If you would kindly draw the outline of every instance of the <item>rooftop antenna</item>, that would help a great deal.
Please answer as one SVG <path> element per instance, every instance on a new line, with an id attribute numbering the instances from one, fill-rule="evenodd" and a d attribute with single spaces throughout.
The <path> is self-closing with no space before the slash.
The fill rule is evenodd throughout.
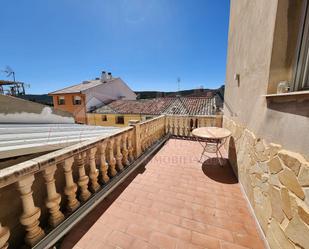
<path id="1" fill-rule="evenodd" d="M 5 81 L 1 81 L 1 88 L 0 90 L 1 94 L 4 94 L 4 90 L 8 95 L 14 95 L 12 96 L 19 95 L 25 95 L 25 87 L 30 88 L 30 85 L 25 85 L 25 83 L 16 81 L 15 74 L 14 70 L 9 66 L 7 65 L 4 70 L 0 70 L 6 74 L 6 77 L 8 77 L 12 76 L 13 80 L 14 81 L 9 80 Z M 7 89 L 5 91 L 3 87 L 4 86 L 6 86 Z"/>
<path id="2" fill-rule="evenodd" d="M 178 91 L 179 93 L 180 89 L 180 81 L 181 81 L 180 77 L 177 77 Z"/>
<path id="3" fill-rule="evenodd" d="M 2 71 L 8 75 L 5 76 L 10 77 L 12 75 L 14 83 L 15 81 L 15 73 L 13 69 L 7 65 L 5 69 L 3 70 Z"/>

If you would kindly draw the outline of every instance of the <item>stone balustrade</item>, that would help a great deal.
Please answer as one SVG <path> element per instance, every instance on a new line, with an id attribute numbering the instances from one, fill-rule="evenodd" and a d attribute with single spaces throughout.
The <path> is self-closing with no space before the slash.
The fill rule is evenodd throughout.
<path id="1" fill-rule="evenodd" d="M 165 127 L 166 131 L 173 135 L 177 136 L 181 136 L 188 137 L 192 136 L 192 130 L 196 128 L 203 127 L 222 127 L 222 117 L 221 115 L 209 116 L 187 116 L 173 115 L 169 115 L 167 116 L 166 117 L 166 123 Z"/>
<path id="2" fill-rule="evenodd" d="M 159 117 L 140 123 L 140 136 L 138 140 L 142 141 L 141 142 L 141 148 L 142 152 L 146 151 L 150 146 L 165 134 L 165 116 L 159 116 Z"/>
<path id="3" fill-rule="evenodd" d="M 128 127 L 114 134 L 93 140 L 80 143 L 45 155 L 16 165 L 0 171 L 0 209 L 8 211 L 0 213 L 0 220 L 4 222 L 0 224 L 0 248 L 16 248 L 21 246 L 21 236 L 24 235 L 24 244 L 30 247 L 34 246 L 40 240 L 51 230 L 57 226 L 67 217 L 80 207 L 84 203 L 96 192 L 100 190 L 109 180 L 135 160 L 134 147 L 135 143 L 135 127 Z"/>
<path id="4" fill-rule="evenodd" d="M 140 123 L 136 123 L 115 133 L 108 136 L 102 136 L 90 141 L 86 141 L 24 162 L 7 168 L 0 171 L 0 249 L 7 248 L 16 248 L 21 246 L 22 242 L 29 247 L 33 246 L 74 212 L 119 173 L 131 164 L 151 147 L 157 141 L 168 133 L 181 136 L 190 136 L 193 127 L 208 126 L 221 126 L 221 117 L 215 117 L 200 116 L 196 117 L 176 116 L 160 116 Z"/>

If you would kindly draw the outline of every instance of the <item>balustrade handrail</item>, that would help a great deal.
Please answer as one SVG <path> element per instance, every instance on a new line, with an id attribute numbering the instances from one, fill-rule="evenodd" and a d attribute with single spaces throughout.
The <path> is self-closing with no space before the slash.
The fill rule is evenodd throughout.
<path id="1" fill-rule="evenodd" d="M 129 131 L 133 129 L 133 127 L 126 127 L 118 131 L 116 131 L 110 134 L 100 136 L 84 141 L 78 143 L 46 154 L 26 161 L 4 169 L 0 170 L 0 188 L 1 188 L 14 183 L 20 178 L 31 174 L 35 174 L 45 169 L 50 165 L 64 161 L 64 160 L 93 147 L 104 140 L 112 138 L 125 132 Z"/>
<path id="2" fill-rule="evenodd" d="M 218 118 L 222 117 L 222 115 L 218 115 L 220 114 L 216 115 L 217 114 L 213 115 L 194 115 L 186 114 L 188 115 L 180 114 L 166 114 L 163 116 L 170 117 L 187 117 L 202 118 Z"/>
<path id="3" fill-rule="evenodd" d="M 160 116 L 150 119 L 140 122 L 138 123 L 141 125 L 149 124 L 156 121 L 157 120 L 158 120 L 165 117 L 167 115 L 160 115 Z"/>

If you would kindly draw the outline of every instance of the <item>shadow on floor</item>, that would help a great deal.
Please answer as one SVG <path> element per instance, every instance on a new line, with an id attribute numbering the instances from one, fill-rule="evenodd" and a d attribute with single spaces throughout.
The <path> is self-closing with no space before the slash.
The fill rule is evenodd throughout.
<path id="1" fill-rule="evenodd" d="M 126 180 L 122 183 L 115 189 L 100 203 L 84 218 L 72 229 L 76 229 L 76 231 L 72 233 L 71 232 L 66 236 L 58 243 L 57 248 L 66 249 L 71 249 L 81 238 L 93 225 L 98 219 L 112 204 L 121 194 L 137 175 L 144 173 L 145 169 L 145 164 L 138 168 L 126 178 Z"/>
<path id="2" fill-rule="evenodd" d="M 219 160 L 220 159 L 214 158 L 210 158 L 206 160 L 205 160 L 202 165 L 202 169 L 205 175 L 209 178 L 215 181 L 220 182 L 226 184 L 234 184 L 238 183 L 238 181 L 227 159 L 221 159 L 221 164 L 222 162 L 223 166 L 220 165 Z"/>

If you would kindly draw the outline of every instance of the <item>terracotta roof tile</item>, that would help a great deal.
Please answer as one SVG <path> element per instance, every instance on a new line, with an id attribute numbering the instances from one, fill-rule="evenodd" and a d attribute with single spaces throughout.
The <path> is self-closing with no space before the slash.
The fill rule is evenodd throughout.
<path id="1" fill-rule="evenodd" d="M 214 115 L 217 109 L 216 104 L 216 100 L 214 97 L 210 98 L 200 97 L 167 97 L 165 98 L 148 99 L 140 100 L 117 100 L 110 103 L 95 110 L 96 113 L 108 114 L 112 113 L 127 114 L 141 114 L 156 115 L 163 114 L 186 115 Z"/>

